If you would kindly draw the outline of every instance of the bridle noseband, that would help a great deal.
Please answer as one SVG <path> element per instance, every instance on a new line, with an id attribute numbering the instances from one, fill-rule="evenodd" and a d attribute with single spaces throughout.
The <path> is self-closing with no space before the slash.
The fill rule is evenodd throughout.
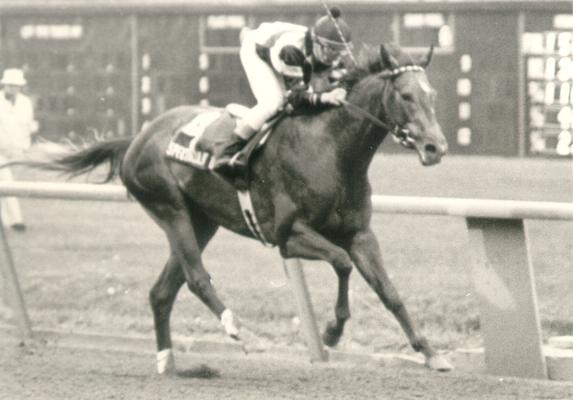
<path id="1" fill-rule="evenodd" d="M 377 77 L 384 79 L 391 78 L 393 78 L 406 72 L 425 72 L 425 70 L 422 66 L 416 65 L 409 65 L 405 66 L 400 66 L 390 70 L 385 70 L 377 74 Z"/>
<path id="2" fill-rule="evenodd" d="M 345 100 L 344 99 L 343 104 L 354 111 L 361 114 L 365 118 L 381 128 L 391 133 L 394 139 L 404 147 L 410 149 L 415 148 L 415 140 L 410 130 L 392 121 L 390 124 L 382 121 L 378 118 L 367 111 Z M 385 70 L 377 74 L 376 77 L 383 79 L 392 79 L 406 72 L 425 72 L 424 68 L 418 65 L 410 65 L 406 66 L 402 66 L 389 70 Z"/>

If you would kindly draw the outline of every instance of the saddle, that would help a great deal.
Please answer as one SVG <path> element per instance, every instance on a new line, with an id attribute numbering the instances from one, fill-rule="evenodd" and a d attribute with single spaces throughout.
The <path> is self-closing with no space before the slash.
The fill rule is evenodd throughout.
<path id="1" fill-rule="evenodd" d="M 237 120 L 244 116 L 248 108 L 233 102 L 223 109 L 217 109 L 199 114 L 192 120 L 178 129 L 172 138 L 166 150 L 166 157 L 202 170 L 211 170 L 215 160 L 212 156 L 217 146 L 221 146 L 229 140 L 233 134 Z M 255 151 L 263 147 L 274 125 L 282 118 L 282 114 L 278 114 L 263 126 L 261 130 L 256 133 L 239 152 L 241 157 L 245 159 L 248 166 Z M 232 176 L 220 176 L 230 182 L 239 190 L 247 190 L 249 181 L 249 167 L 246 170 Z"/>

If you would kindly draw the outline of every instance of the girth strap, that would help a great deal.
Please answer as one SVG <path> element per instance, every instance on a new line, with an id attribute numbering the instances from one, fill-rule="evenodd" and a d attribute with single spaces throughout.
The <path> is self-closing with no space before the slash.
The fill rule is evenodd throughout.
<path id="1" fill-rule="evenodd" d="M 274 245 L 270 244 L 267 240 L 258 222 L 254 208 L 249 190 L 237 190 L 238 198 L 243 216 L 246 223 L 253 236 L 259 240 L 265 247 L 274 247 Z"/>

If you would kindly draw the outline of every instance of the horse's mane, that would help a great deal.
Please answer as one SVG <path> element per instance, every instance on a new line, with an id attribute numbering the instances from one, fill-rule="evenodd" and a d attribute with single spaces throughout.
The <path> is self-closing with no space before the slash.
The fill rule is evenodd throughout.
<path id="1" fill-rule="evenodd" d="M 365 77 L 382 71 L 386 69 L 381 60 L 379 47 L 365 44 L 355 58 L 356 62 L 350 64 L 348 71 L 341 80 L 340 84 L 349 90 L 357 83 Z M 390 55 L 395 58 L 400 66 L 414 65 L 415 63 L 411 56 L 406 53 L 397 45 L 392 43 L 384 45 Z"/>

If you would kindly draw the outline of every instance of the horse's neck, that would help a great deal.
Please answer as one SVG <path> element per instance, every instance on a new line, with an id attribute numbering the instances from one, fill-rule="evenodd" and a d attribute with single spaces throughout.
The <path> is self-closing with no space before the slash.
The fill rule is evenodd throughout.
<path id="1" fill-rule="evenodd" d="M 356 112 L 346 107 L 341 107 L 338 112 L 342 123 L 340 124 L 342 128 L 339 137 L 340 154 L 344 164 L 351 164 L 351 170 L 358 174 L 362 174 L 366 175 L 368 168 L 379 146 L 384 139 L 388 132 L 377 126 Z M 347 100 L 351 103 L 378 118 L 384 112 L 381 108 L 382 100 L 373 98 L 380 95 L 380 93 L 373 93 L 369 96 L 366 96 L 358 90 L 354 90 L 350 92 Z"/>

